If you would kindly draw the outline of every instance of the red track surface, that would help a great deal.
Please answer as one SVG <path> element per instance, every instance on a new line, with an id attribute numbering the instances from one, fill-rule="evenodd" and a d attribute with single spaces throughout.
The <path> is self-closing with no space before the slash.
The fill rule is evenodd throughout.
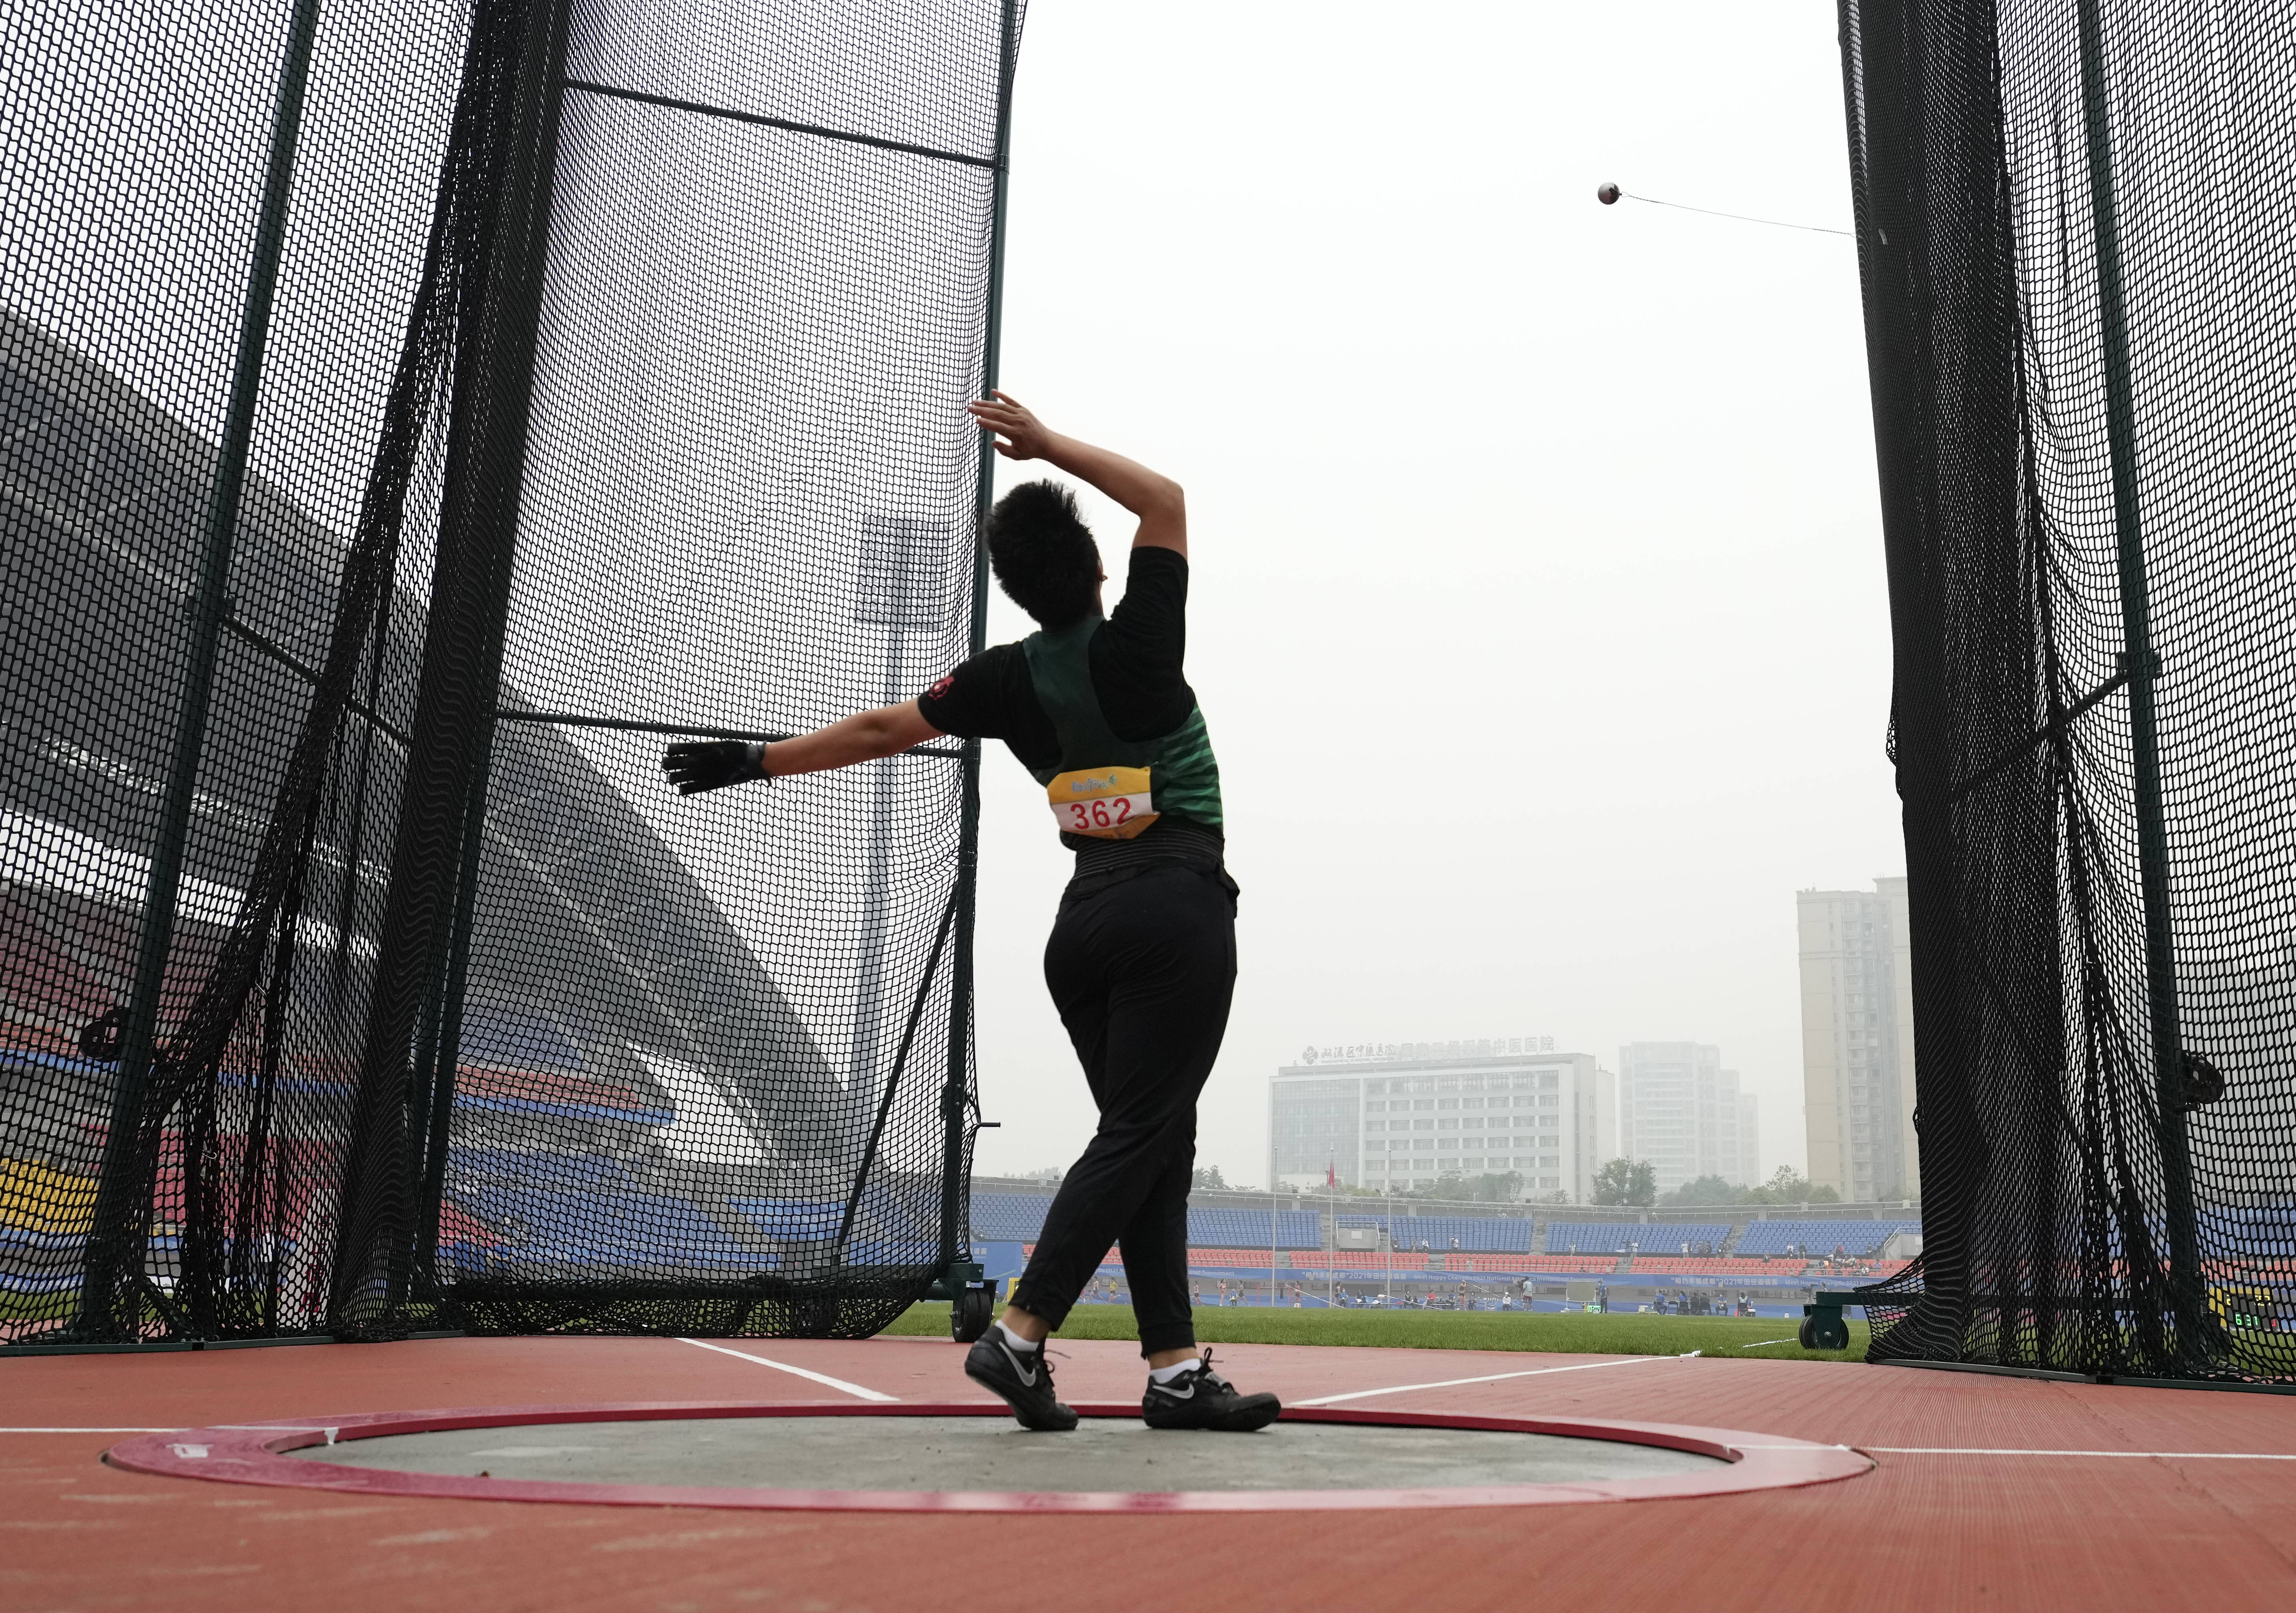
<path id="1" fill-rule="evenodd" d="M 1376 1397 L 1392 1409 L 1717 1425 L 1863 1447 L 1880 1463 L 1869 1477 L 1800 1489 L 1691 1499 L 1484 1511 L 1112 1517 L 1008 1517 L 735 1512 L 358 1496 L 200 1483 L 131 1474 L 99 1463 L 120 1433 L 0 1433 L 0 1602 L 12 1609 L 324 1608 L 907 1609 L 948 1603 L 1175 1609 L 1602 1607 L 1693 1613 L 1740 1609 L 2284 1609 L 2296 1591 L 2296 1462 L 2223 1457 L 2296 1454 L 2296 1397 L 2097 1387 L 1823 1363 L 1687 1359 L 1588 1366 L 1596 1357 L 1234 1346 L 1220 1356 L 1239 1381 L 1296 1399 L 1504 1373 L 1539 1374 Z M 839 1390 L 729 1355 L 668 1340 L 515 1339 L 0 1361 L 0 1424 L 12 1428 L 156 1429 L 459 1405 L 638 1400 L 848 1400 Z M 891 1338 L 857 1344 L 770 1341 L 734 1347 L 909 1400 L 978 1399 L 945 1341 Z M 1129 1346 L 1064 1345 L 1063 1394 L 1089 1401 L 1136 1394 L 1139 1368 Z M 1935 1451 L 2151 1453 L 2146 1456 L 1929 1453 Z"/>

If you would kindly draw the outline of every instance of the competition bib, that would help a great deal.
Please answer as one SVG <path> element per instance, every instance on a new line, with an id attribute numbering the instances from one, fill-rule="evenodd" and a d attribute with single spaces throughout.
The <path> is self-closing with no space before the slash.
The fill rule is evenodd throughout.
<path id="1" fill-rule="evenodd" d="M 1058 825 L 1063 832 L 1111 839 L 1130 839 L 1146 830 L 1154 821 L 1150 768 L 1121 766 L 1061 773 L 1048 782 L 1047 795 Z"/>

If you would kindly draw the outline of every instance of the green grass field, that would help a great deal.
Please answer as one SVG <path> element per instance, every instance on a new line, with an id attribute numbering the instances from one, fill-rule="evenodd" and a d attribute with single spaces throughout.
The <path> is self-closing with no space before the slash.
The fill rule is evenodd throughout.
<path id="1" fill-rule="evenodd" d="M 1203 1308 L 1195 1312 L 1196 1334 L 1204 1344 L 1241 1343 L 1636 1355 L 1681 1355 L 1695 1350 L 1714 1357 L 1862 1361 L 1868 1339 L 1865 1322 L 1851 1321 L 1849 1348 L 1837 1352 L 1806 1351 L 1794 1340 L 1795 1321 L 1623 1314 L 1602 1314 L 1479 1312 Z M 1081 1306 L 1070 1313 L 1062 1338 L 1136 1340 L 1136 1326 L 1129 1306 Z M 942 1301 L 918 1303 L 886 1331 L 889 1334 L 948 1336 L 948 1306 Z"/>

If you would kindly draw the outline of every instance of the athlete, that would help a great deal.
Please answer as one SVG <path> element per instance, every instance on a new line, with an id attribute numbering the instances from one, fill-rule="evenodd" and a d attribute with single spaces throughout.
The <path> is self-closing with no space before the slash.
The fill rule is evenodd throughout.
<path id="1" fill-rule="evenodd" d="M 1046 950 L 1046 978 L 1101 1116 L 1093 1139 L 1062 1183 L 1011 1304 L 967 1355 L 966 1373 L 1004 1398 L 1028 1429 L 1073 1429 L 1077 1414 L 1057 1399 L 1044 1340 L 1061 1326 L 1112 1245 L 1119 1244 L 1149 1371 L 1142 1413 L 1152 1428 L 1251 1431 L 1274 1421 L 1281 1408 L 1273 1394 L 1242 1395 L 1196 1350 L 1186 1268 L 1186 1203 L 1192 1181 L 1197 1101 L 1222 1042 L 1234 986 L 1235 885 L 1226 872 L 1218 772 L 1201 713 L 1183 673 L 1188 540 L 1183 489 L 1129 459 L 1052 431 L 1005 393 L 967 406 L 1005 458 L 1043 461 L 1089 483 L 1138 518 L 1125 594 L 1111 615 L 1103 611 L 1099 551 L 1066 488 L 1042 479 L 1013 487 L 993 508 L 984 537 L 1002 589 L 1040 625 L 1037 633 L 971 658 L 914 700 L 868 711 L 785 742 L 698 741 L 669 746 L 662 765 L 681 794 L 837 768 L 883 757 L 944 736 L 1002 740 L 1039 782 L 1076 866 Z"/>

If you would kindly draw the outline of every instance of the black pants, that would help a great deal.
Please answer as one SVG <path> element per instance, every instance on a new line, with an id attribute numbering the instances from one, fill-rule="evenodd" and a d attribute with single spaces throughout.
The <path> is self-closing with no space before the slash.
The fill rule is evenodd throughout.
<path id="1" fill-rule="evenodd" d="M 1218 870 L 1168 864 L 1063 901 L 1045 956 L 1047 985 L 1082 1064 L 1101 1118 L 1093 1139 L 1059 1188 L 1013 1303 L 1058 1328 L 1113 1244 L 1119 1244 L 1139 1324 L 1142 1355 L 1193 1347 L 1194 1339 L 1186 1282 L 1186 1208 L 1193 1175 L 1197 1100 L 1222 1043 L 1235 977 L 1234 885 Z"/>

